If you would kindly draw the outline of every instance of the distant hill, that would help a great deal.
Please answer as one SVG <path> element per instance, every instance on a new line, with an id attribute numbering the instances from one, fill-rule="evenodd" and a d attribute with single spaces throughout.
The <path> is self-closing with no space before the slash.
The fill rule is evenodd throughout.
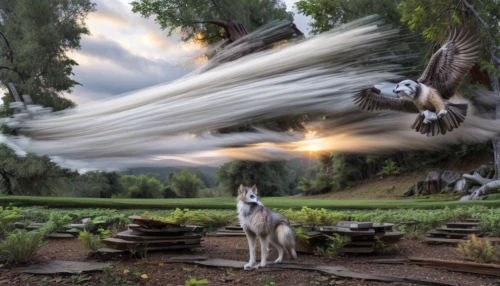
<path id="1" fill-rule="evenodd" d="M 150 173 L 156 173 L 160 175 L 159 180 L 163 183 L 166 179 L 169 173 L 173 172 L 177 172 L 184 169 L 188 169 L 193 175 L 198 168 L 203 172 L 210 176 L 215 178 L 216 174 L 216 167 L 207 166 L 185 167 L 180 166 L 178 167 L 144 167 L 132 168 L 122 172 L 122 174 L 126 174 L 138 176 L 138 175 Z"/>
<path id="2" fill-rule="evenodd" d="M 216 178 L 216 171 L 217 167 L 208 166 L 204 166 L 186 167 L 179 166 L 175 167 L 142 167 L 132 168 L 120 173 L 125 174 L 133 175 L 137 176 L 143 174 L 152 173 L 156 173 L 160 175 L 159 180 L 163 183 L 166 179 L 169 173 L 173 172 L 177 172 L 184 169 L 188 169 L 192 173 L 194 174 L 198 168 L 205 173 L 211 177 Z M 319 162 L 317 159 L 307 158 L 297 158 L 288 161 L 288 166 L 293 169 L 299 172 L 300 176 L 304 173 L 307 168 Z"/>

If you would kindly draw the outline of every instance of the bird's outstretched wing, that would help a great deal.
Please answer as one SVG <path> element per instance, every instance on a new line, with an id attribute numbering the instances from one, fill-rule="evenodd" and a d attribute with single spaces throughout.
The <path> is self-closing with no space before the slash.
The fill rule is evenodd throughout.
<path id="1" fill-rule="evenodd" d="M 356 94 L 354 98 L 354 102 L 363 110 L 373 111 L 382 110 L 390 110 L 406 112 L 413 113 L 418 113 L 419 111 L 416 105 L 411 101 L 406 100 L 402 100 L 398 98 L 381 95 L 379 89 L 372 87 L 373 88 L 363 90 Z"/>
<path id="2" fill-rule="evenodd" d="M 467 114 L 468 104 L 458 104 L 446 103 L 446 110 L 448 111 L 446 115 L 436 120 L 429 123 L 423 123 L 425 118 L 423 114 L 419 114 L 416 119 L 411 128 L 422 134 L 427 134 L 427 136 L 433 136 L 441 134 L 445 135 L 448 131 L 450 132 L 454 129 L 459 127 L 463 123 L 465 118 Z"/>
<path id="3" fill-rule="evenodd" d="M 426 69 L 422 75 L 418 80 L 418 82 L 437 89 L 443 99 L 449 99 L 454 95 L 464 79 L 466 75 L 470 70 L 476 61 L 479 55 L 480 41 L 478 35 L 472 31 L 463 29 L 453 29 L 447 41 L 432 57 Z"/>

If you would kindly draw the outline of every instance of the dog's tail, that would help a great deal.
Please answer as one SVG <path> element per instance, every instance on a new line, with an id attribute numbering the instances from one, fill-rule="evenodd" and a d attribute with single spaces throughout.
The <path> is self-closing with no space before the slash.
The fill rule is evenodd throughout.
<path id="1" fill-rule="evenodd" d="M 293 231 L 289 226 L 285 224 L 281 224 L 276 229 L 278 241 L 289 253 L 289 254 L 294 260 L 298 257 L 297 256 L 295 249 L 295 235 Z"/>

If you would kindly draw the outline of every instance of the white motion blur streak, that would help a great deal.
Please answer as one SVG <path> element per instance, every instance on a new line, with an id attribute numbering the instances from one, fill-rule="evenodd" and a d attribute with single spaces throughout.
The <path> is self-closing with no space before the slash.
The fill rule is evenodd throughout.
<path id="1" fill-rule="evenodd" d="M 448 142 L 466 137 L 481 140 L 494 136 L 491 129 L 500 130 L 496 123 L 487 130 L 477 131 L 475 122 L 479 120 L 469 115 L 465 122 L 474 128 L 461 127 L 444 138 L 429 138 L 412 132 L 409 127 L 415 115 L 408 116 L 396 113 L 376 114 L 359 111 L 352 103 L 352 96 L 361 89 L 399 77 L 392 72 L 398 67 L 377 63 L 376 59 L 386 50 L 397 31 L 374 25 L 367 26 L 352 24 L 345 29 L 339 29 L 285 47 L 251 55 L 204 72 L 197 72 L 173 82 L 133 92 L 125 96 L 83 105 L 73 110 L 21 122 L 20 129 L 21 137 L 0 138 L 17 149 L 49 156 L 62 165 L 75 168 L 107 169 L 140 166 L 156 166 L 198 164 L 214 164 L 227 159 L 243 159 L 264 160 L 289 157 L 299 152 L 314 148 L 319 151 L 378 151 L 393 148 L 403 149 L 436 147 L 441 142 Z M 331 114 L 335 119 L 321 122 L 310 127 L 319 130 L 313 142 L 298 133 L 281 133 L 264 130 L 243 133 L 214 135 L 209 132 L 215 129 L 284 116 L 310 114 Z M 244 148 L 228 148 L 232 146 L 253 144 Z"/>

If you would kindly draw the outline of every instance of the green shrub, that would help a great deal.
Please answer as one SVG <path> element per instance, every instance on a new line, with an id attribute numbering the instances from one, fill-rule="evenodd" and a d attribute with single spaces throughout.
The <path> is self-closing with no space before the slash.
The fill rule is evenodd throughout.
<path id="1" fill-rule="evenodd" d="M 10 206 L 5 208 L 0 206 L 0 239 L 3 238 L 7 237 L 13 228 L 13 223 L 17 220 L 18 220 L 22 217 L 20 209 L 19 208 Z"/>
<path id="2" fill-rule="evenodd" d="M 391 159 L 387 159 L 386 161 L 385 159 L 384 165 L 378 175 L 381 176 L 399 175 L 402 174 L 404 171 L 404 169 L 400 167 L 397 166 L 395 162 Z"/>
<path id="3" fill-rule="evenodd" d="M 178 208 L 167 216 L 160 216 L 152 215 L 146 212 L 141 216 L 148 218 L 156 220 L 174 224 L 187 225 L 195 225 L 199 226 L 216 228 L 219 227 L 226 226 L 233 223 L 237 220 L 236 214 L 231 211 L 192 210 L 186 209 L 182 210 Z"/>
<path id="4" fill-rule="evenodd" d="M 308 231 L 305 229 L 301 227 L 297 227 L 299 228 L 294 228 L 294 232 L 296 237 L 296 240 L 299 241 L 306 243 L 308 243 L 310 237 L 307 234 Z"/>
<path id="5" fill-rule="evenodd" d="M 33 257 L 38 250 L 43 246 L 44 239 L 44 235 L 40 232 L 28 232 L 24 230 L 16 230 L 7 237 L 2 243 L 2 251 L 8 255 L 10 262 L 19 263 L 25 263 L 30 262 Z"/>
<path id="6" fill-rule="evenodd" d="M 66 214 L 56 211 L 49 213 L 49 221 L 45 224 L 44 228 L 39 231 L 42 232 L 44 236 L 46 236 L 50 233 L 56 232 L 62 230 L 71 223 L 72 219 L 68 214 Z"/>
<path id="7" fill-rule="evenodd" d="M 337 234 L 333 234 L 332 236 L 328 236 L 328 238 L 326 246 L 321 248 L 320 246 L 318 249 L 318 253 L 321 255 L 328 257 L 336 257 L 340 253 L 340 249 L 345 245 L 351 241 L 350 237 Z"/>
<path id="8" fill-rule="evenodd" d="M 285 210 L 277 210 L 291 221 L 303 224 L 312 226 L 317 225 L 334 225 L 343 219 L 346 215 L 340 212 L 329 212 L 322 208 L 320 209 L 313 209 L 305 206 L 299 211 L 295 211 L 291 209 Z"/>
<path id="9" fill-rule="evenodd" d="M 87 231 L 84 231 L 79 233 L 79 235 L 78 239 L 83 242 L 84 246 L 84 248 L 88 251 L 93 252 L 97 252 L 98 249 L 102 247 L 101 239 L 101 235 L 95 235 Z"/>
<path id="10" fill-rule="evenodd" d="M 481 241 L 477 239 L 475 235 L 472 235 L 471 239 L 466 241 L 467 242 L 462 242 L 458 245 L 457 252 L 465 257 L 473 260 L 479 263 L 488 263 L 493 261 L 496 257 L 495 248 L 486 240 Z"/>

